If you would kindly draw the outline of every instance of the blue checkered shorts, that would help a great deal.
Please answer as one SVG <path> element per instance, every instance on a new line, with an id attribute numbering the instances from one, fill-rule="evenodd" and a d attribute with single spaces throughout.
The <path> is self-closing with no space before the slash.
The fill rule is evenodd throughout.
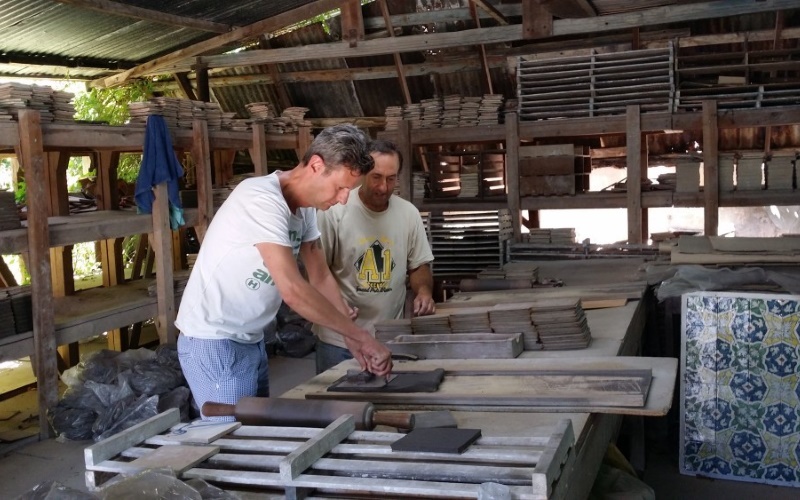
<path id="1" fill-rule="evenodd" d="M 178 335 L 178 355 L 182 370 L 198 408 L 202 410 L 202 405 L 207 401 L 230 404 L 236 404 L 240 398 L 247 396 L 269 396 L 268 375 L 268 362 L 263 341 L 253 344 L 240 343 L 230 340 L 204 339 Z M 234 417 L 208 417 L 201 415 L 204 420 L 233 421 Z"/>

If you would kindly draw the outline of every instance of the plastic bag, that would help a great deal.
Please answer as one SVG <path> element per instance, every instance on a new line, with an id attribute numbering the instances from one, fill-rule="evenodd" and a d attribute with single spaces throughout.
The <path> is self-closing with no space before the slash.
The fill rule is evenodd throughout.
<path id="1" fill-rule="evenodd" d="M 157 410 L 159 414 L 171 408 L 176 408 L 180 410 L 180 417 L 181 421 L 186 421 L 190 420 L 190 406 L 191 392 L 189 388 L 184 386 L 180 386 L 167 393 L 160 395 Z"/>
<path id="2" fill-rule="evenodd" d="M 136 399 L 130 400 L 119 401 L 104 414 L 99 416 L 93 427 L 94 434 L 93 439 L 98 442 L 117 433 L 156 415 L 157 414 L 158 396 L 147 397 L 143 395 Z"/>
<path id="3" fill-rule="evenodd" d="M 65 439 L 76 441 L 92 439 L 93 434 L 92 427 L 98 415 L 104 408 L 94 391 L 84 386 L 75 386 L 67 389 L 64 396 L 52 410 L 48 411 L 48 421 L 59 436 Z"/>
<path id="4" fill-rule="evenodd" d="M 188 486 L 192 487 L 200 493 L 203 500 L 239 500 L 242 498 L 235 493 L 226 491 L 209 484 L 201 479 L 190 479 L 184 482 Z"/>
<path id="5" fill-rule="evenodd" d="M 89 493 L 73 489 L 52 480 L 48 480 L 37 485 L 29 491 L 17 497 L 16 500 L 97 500 L 101 497 Z"/>
<path id="6" fill-rule="evenodd" d="M 169 470 L 153 469 L 111 482 L 99 491 L 100 498 L 104 500 L 127 500 L 154 499 L 185 500 L 202 500 L 201 494 L 196 490 L 175 477 Z"/>
<path id="7" fill-rule="evenodd" d="M 315 350 L 316 340 L 312 331 L 302 326 L 290 323 L 280 328 L 277 333 L 277 337 L 279 342 L 279 350 L 288 356 L 298 358 L 304 357 Z"/>
<path id="8" fill-rule="evenodd" d="M 131 376 L 129 380 L 132 388 L 137 394 L 154 395 L 162 394 L 168 392 L 184 383 L 183 373 L 179 370 L 176 371 L 173 367 L 163 364 L 157 359 L 138 362 L 133 366 Z"/>
<path id="9" fill-rule="evenodd" d="M 697 265 L 679 266 L 672 277 L 663 281 L 656 291 L 656 295 L 659 301 L 686 293 L 698 291 L 728 290 L 745 285 L 771 283 L 777 284 L 789 292 L 795 294 L 800 293 L 800 274 L 795 270 L 766 270 L 762 268 L 752 267 L 736 269 L 724 268 L 715 269 Z"/>
<path id="10" fill-rule="evenodd" d="M 80 379 L 84 381 L 92 381 L 103 384 L 109 384 L 114 382 L 119 372 L 119 365 L 115 358 L 121 354 L 118 352 L 105 349 L 92 354 L 79 364 L 81 368 L 80 373 Z"/>

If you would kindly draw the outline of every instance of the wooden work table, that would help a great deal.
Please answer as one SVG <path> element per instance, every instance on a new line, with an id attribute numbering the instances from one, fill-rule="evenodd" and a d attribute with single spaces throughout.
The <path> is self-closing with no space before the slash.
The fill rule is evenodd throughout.
<path id="1" fill-rule="evenodd" d="M 585 499 L 592 486 L 609 443 L 614 442 L 622 421 L 622 415 L 591 413 L 574 413 L 527 411 L 506 412 L 468 411 L 453 411 L 460 428 L 480 428 L 485 435 L 504 436 L 532 436 L 542 427 L 553 426 L 559 420 L 565 418 L 571 419 L 575 435 L 575 456 L 567 462 L 551 498 Z M 575 351 L 526 351 L 520 356 L 524 359 L 542 359 L 551 364 L 553 359 L 565 360 L 576 358 L 595 358 L 621 356 L 635 356 L 638 352 L 645 321 L 645 308 L 642 300 L 630 299 L 625 306 L 585 311 L 594 340 L 587 349 Z M 644 261 L 640 259 L 604 259 L 604 260 L 540 262 L 539 276 L 562 279 L 565 284 L 564 291 L 571 286 L 587 291 L 605 284 L 626 281 L 641 288 L 640 299 L 645 293 L 645 284 L 638 281 L 637 270 Z M 324 390 L 350 368 L 358 367 L 354 360 L 342 363 L 287 392 L 282 397 L 305 398 L 307 394 Z M 658 395 L 664 408 L 670 408 L 671 393 Z M 431 360 L 418 363 L 431 363 L 435 361 Z"/>

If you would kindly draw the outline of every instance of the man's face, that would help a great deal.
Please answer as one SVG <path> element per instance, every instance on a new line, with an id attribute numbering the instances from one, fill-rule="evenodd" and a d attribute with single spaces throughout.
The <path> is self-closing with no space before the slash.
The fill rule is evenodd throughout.
<path id="1" fill-rule="evenodd" d="M 399 157 L 395 154 L 391 154 L 371 153 L 374 160 L 374 167 L 365 177 L 362 185 L 359 191 L 359 195 L 365 206 L 374 211 L 385 211 L 388 207 L 390 198 L 392 195 L 398 180 L 399 162 Z"/>
<path id="2" fill-rule="evenodd" d="M 363 177 L 357 172 L 343 166 L 326 172 L 322 171 L 318 177 L 317 189 L 315 189 L 315 208 L 322 210 L 326 210 L 339 203 L 344 204 L 347 202 L 350 191 L 359 185 Z"/>

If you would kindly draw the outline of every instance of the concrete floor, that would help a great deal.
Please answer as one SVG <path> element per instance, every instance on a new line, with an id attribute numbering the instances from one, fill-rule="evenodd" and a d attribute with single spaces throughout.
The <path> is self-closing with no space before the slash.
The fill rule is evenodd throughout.
<path id="1" fill-rule="evenodd" d="M 68 487 L 85 492 L 83 449 L 92 442 L 59 442 L 54 439 L 37 442 L 35 437 L 21 440 L 14 445 L 5 444 L 0 449 L 0 482 L 3 486 L 2 498 L 14 499 L 44 481 L 55 480 Z M 787 500 L 800 498 L 800 489 L 759 485 L 734 481 L 712 480 L 681 475 L 678 471 L 676 450 L 656 451 L 654 446 L 649 448 L 642 480 L 654 490 L 657 499 L 704 500 L 731 500 L 745 498 L 757 498 L 761 500 Z M 270 381 L 272 395 L 278 395 L 314 376 L 314 361 L 312 355 L 302 359 L 287 358 L 278 356 L 270 358 Z M 31 391 L 0 403 L 0 415 L 9 412 L 20 411 L 22 415 L 36 413 L 36 391 Z"/>

